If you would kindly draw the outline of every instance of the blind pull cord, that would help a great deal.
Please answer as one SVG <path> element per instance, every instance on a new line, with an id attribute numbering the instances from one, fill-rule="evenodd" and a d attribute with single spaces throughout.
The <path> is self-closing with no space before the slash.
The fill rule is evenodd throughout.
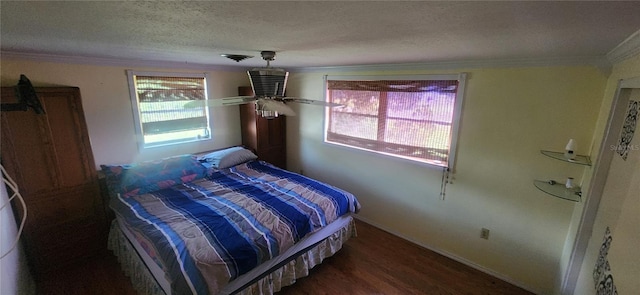
<path id="1" fill-rule="evenodd" d="M 445 199 L 446 191 L 446 186 L 448 182 L 449 184 L 449 175 L 450 171 L 448 167 L 443 167 L 442 179 L 441 186 L 441 191 L 440 196 L 441 200 L 444 200 Z"/>

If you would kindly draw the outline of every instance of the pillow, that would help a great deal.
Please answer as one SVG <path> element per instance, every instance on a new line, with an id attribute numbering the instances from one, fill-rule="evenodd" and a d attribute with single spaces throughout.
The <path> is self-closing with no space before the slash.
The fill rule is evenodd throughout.
<path id="1" fill-rule="evenodd" d="M 138 164 L 120 165 L 101 165 L 101 168 L 106 177 L 107 186 L 111 192 L 129 196 L 147 193 L 179 184 L 190 182 L 197 179 L 203 178 L 206 174 L 207 169 L 192 155 L 184 155 L 153 161 L 143 162 Z"/>
<path id="2" fill-rule="evenodd" d="M 228 148 L 221 150 L 215 151 L 200 157 L 200 161 L 207 162 L 214 168 L 222 169 L 232 167 L 258 158 L 254 153 L 249 150 L 239 146 Z"/>

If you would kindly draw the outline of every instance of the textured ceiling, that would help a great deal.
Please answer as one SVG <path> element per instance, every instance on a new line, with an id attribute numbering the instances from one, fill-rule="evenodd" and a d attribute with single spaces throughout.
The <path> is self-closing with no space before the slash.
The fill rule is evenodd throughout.
<path id="1" fill-rule="evenodd" d="M 262 50 L 272 50 L 278 53 L 272 65 L 282 67 L 308 67 L 497 60 L 516 60 L 557 59 L 583 57 L 602 57 L 640 28 L 640 3 L 607 1 L 589 2 L 405 2 L 393 1 L 371 2 L 351 1 L 321 2 L 309 1 L 287 2 L 258 1 L 206 2 L 142 2 L 134 1 L 62 2 L 0 1 L 1 45 L 2 53 L 20 53 L 114 59 L 132 59 L 146 61 L 177 62 L 193 64 L 249 67 L 266 65 L 258 53 Z M 248 54 L 256 56 L 238 63 L 220 56 L 224 53 Z"/>

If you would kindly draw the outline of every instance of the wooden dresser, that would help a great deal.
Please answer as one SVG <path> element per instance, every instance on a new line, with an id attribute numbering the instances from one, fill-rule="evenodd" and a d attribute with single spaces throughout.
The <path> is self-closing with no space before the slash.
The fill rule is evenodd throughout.
<path id="1" fill-rule="evenodd" d="M 106 248 L 107 232 L 104 209 L 100 195 L 96 169 L 94 162 L 81 101 L 80 90 L 74 87 L 42 87 L 35 90 L 47 114 L 36 114 L 33 110 L 5 112 L 1 112 L 1 153 L 2 163 L 8 173 L 16 182 L 27 206 L 27 221 L 21 239 L 24 245 L 30 267 L 37 280 L 46 274 L 60 268 L 98 254 L 103 254 Z M 15 88 L 11 87 L 2 87 L 2 103 L 16 102 Z M 14 201 L 14 210 L 21 219 L 23 212 L 18 203 Z"/>
<path id="2" fill-rule="evenodd" d="M 256 114 L 255 105 L 252 103 L 240 105 L 241 128 L 242 136 L 242 144 L 254 150 L 259 158 L 276 166 L 281 168 L 286 169 L 286 117 L 282 116 L 272 119 L 266 119 Z M 240 96 L 253 96 L 252 88 L 248 86 L 243 86 L 238 89 Z"/>

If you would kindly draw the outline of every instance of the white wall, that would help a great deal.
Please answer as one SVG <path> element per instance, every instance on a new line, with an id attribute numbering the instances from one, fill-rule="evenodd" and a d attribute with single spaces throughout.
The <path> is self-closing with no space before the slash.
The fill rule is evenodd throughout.
<path id="1" fill-rule="evenodd" d="M 198 152 L 241 144 L 239 112 L 237 106 L 212 108 L 212 140 L 182 145 L 176 145 L 139 150 L 136 141 L 132 109 L 126 72 L 127 69 L 143 71 L 178 72 L 205 72 L 205 70 L 174 69 L 160 68 L 88 65 L 67 63 L 46 62 L 16 59 L 2 59 L 1 78 L 0 83 L 4 86 L 13 86 L 17 83 L 20 74 L 25 74 L 35 86 L 70 86 L 79 87 L 94 157 L 96 165 L 105 164 L 127 163 L 160 158 L 181 154 Z M 206 70 L 209 76 L 209 98 L 219 98 L 238 95 L 237 86 L 250 85 L 245 72 L 239 71 Z"/>
<path id="2" fill-rule="evenodd" d="M 562 276 L 561 258 L 575 203 L 550 196 L 538 191 L 532 184 L 533 179 L 549 179 L 562 180 L 571 175 L 579 181 L 586 168 L 547 158 L 540 154 L 540 149 L 562 150 L 570 137 L 578 141 L 578 154 L 588 154 L 606 82 L 604 74 L 594 67 L 558 67 L 460 69 L 456 70 L 391 71 L 379 70 L 374 74 L 440 74 L 469 72 L 463 110 L 456 170 L 452 184 L 447 185 L 445 201 L 440 199 L 442 173 L 440 169 L 323 143 L 323 110 L 314 106 L 300 105 L 297 110 L 300 116 L 288 118 L 288 168 L 328 182 L 355 193 L 363 205 L 360 218 L 415 242 L 450 256 L 540 294 L 553 294 L 559 292 L 559 280 Z M 288 91 L 290 95 L 316 99 L 323 99 L 323 74 L 373 74 L 369 73 L 342 73 L 336 72 L 307 72 L 291 74 Z M 490 240 L 479 239 L 481 227 L 491 229 Z"/>

